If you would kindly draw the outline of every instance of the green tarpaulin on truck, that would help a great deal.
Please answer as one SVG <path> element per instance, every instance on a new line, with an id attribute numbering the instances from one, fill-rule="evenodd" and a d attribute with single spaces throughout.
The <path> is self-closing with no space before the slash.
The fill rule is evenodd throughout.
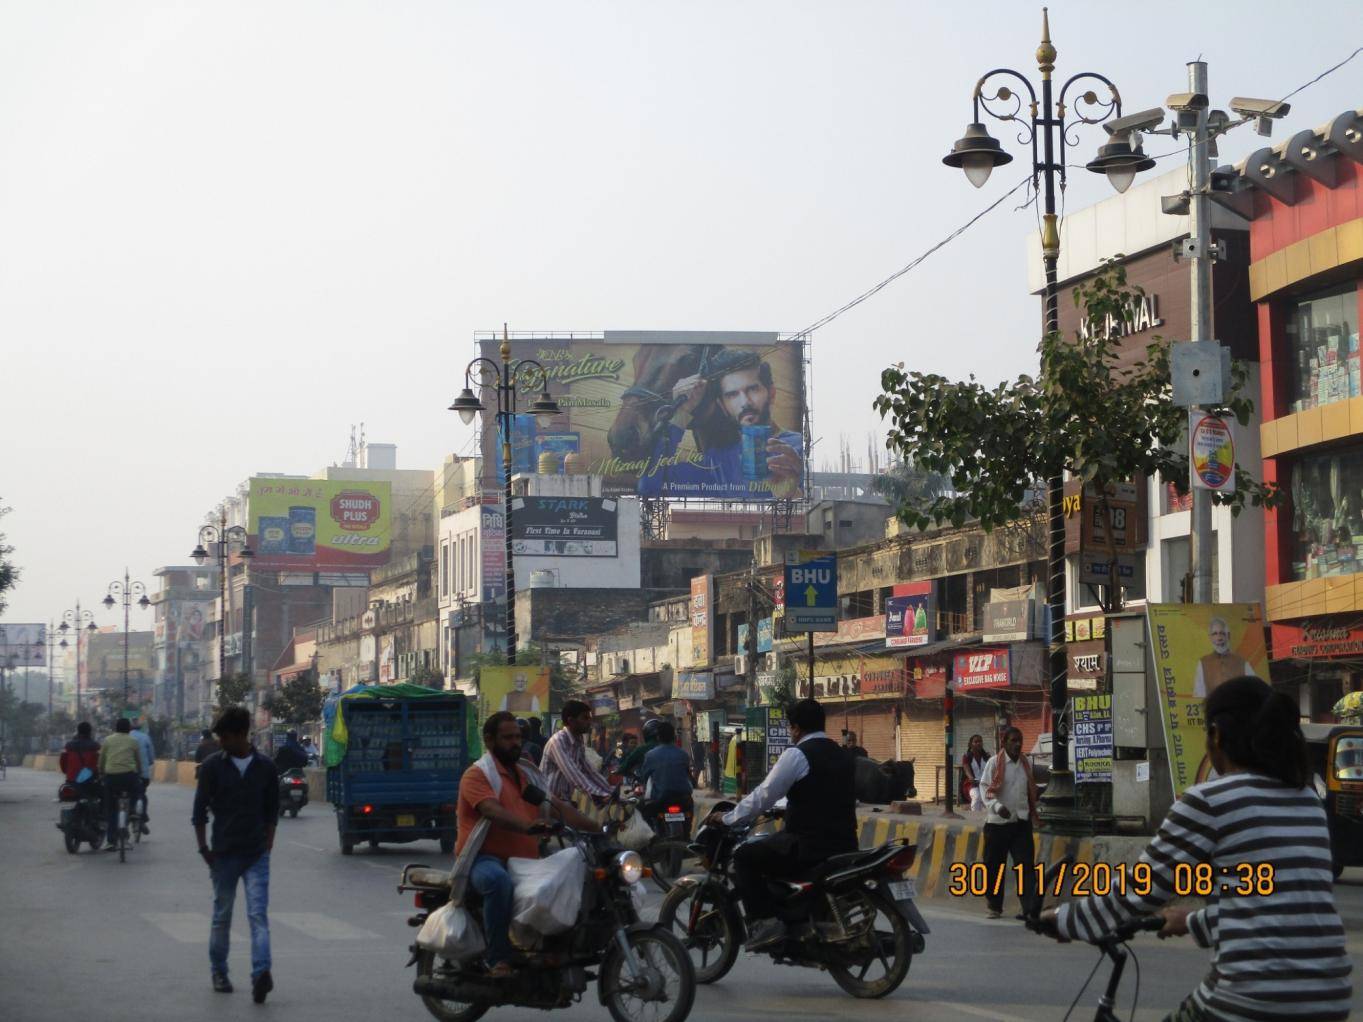
<path id="1" fill-rule="evenodd" d="M 344 712 L 347 701 L 354 699 L 449 699 L 454 693 L 409 683 L 396 683 L 385 685 L 360 686 L 347 690 L 339 698 L 329 701 L 324 708 L 324 766 L 336 767 L 345 756 L 349 739 Z"/>

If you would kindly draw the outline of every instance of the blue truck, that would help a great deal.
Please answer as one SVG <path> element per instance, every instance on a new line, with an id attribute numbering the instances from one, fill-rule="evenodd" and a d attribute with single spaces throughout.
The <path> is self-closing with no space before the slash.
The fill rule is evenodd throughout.
<path id="1" fill-rule="evenodd" d="M 453 852 L 456 836 L 456 805 L 460 778 L 468 763 L 465 696 L 407 685 L 365 686 L 348 691 L 338 700 L 326 735 L 327 796 L 336 814 L 341 854 L 351 855 L 356 844 L 402 843 L 425 839 L 438 839 L 442 852 Z"/>

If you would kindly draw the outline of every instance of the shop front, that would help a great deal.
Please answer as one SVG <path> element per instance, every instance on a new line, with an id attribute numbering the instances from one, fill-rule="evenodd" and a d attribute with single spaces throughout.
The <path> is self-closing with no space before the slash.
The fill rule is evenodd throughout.
<path id="1" fill-rule="evenodd" d="M 904 658 L 908 696 L 901 721 L 898 746 L 899 760 L 915 762 L 915 782 L 918 800 L 930 802 L 944 799 L 946 785 L 954 783 L 946 768 L 945 757 L 945 696 L 949 680 L 951 654 L 942 652 L 922 652 Z"/>
<path id="2" fill-rule="evenodd" d="M 1049 708 L 1045 686 L 1045 649 L 1043 643 L 1023 642 L 1005 646 L 985 647 L 956 653 L 953 658 L 951 683 L 956 703 L 956 734 L 963 732 L 960 723 L 973 717 L 986 721 L 986 713 L 992 711 L 994 729 L 992 734 L 985 733 L 986 752 L 991 755 L 997 750 L 1002 729 L 1011 726 L 1021 729 L 1024 750 L 1030 750 L 1043 732 L 1049 730 Z"/>
<path id="3" fill-rule="evenodd" d="M 830 737 L 840 741 L 846 732 L 855 733 L 857 744 L 864 748 L 872 759 L 883 761 L 896 758 L 896 731 L 903 706 L 906 689 L 906 674 L 903 660 L 890 656 L 847 657 L 816 661 L 812 691 L 807 680 L 802 680 L 799 693 L 802 697 L 811 695 L 823 704 L 827 718 L 826 729 Z"/>
<path id="4" fill-rule="evenodd" d="M 1298 622 L 1274 623 L 1270 626 L 1274 659 L 1271 668 L 1274 685 L 1295 693 L 1301 715 L 1314 723 L 1334 723 L 1332 707 L 1346 694 L 1363 688 L 1363 614 L 1353 613 L 1342 615 L 1323 615 Z"/>

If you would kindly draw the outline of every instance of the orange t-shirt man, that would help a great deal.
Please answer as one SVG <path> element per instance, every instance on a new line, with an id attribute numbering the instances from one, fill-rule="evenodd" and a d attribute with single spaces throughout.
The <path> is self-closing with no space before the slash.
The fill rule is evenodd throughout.
<path id="1" fill-rule="evenodd" d="M 474 828 L 482 818 L 477 807 L 488 799 L 494 799 L 505 810 L 531 823 L 540 819 L 540 811 L 521 796 L 526 780 L 519 770 L 507 767 L 494 757 L 489 757 L 495 765 L 501 781 L 500 793 L 496 792 L 482 767 L 476 762 L 466 770 L 461 779 L 457 804 L 457 835 L 456 855 L 460 854 Z M 503 860 L 514 857 L 535 859 L 539 857 L 539 839 L 537 835 L 517 833 L 493 823 L 486 836 L 479 854 L 494 856 Z"/>

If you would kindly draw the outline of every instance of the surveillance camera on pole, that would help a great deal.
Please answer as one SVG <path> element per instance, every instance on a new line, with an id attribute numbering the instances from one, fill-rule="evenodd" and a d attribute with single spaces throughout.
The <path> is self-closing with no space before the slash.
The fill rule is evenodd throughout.
<path id="1" fill-rule="evenodd" d="M 1161 126 L 1164 119 L 1164 108 L 1157 107 L 1110 120 L 1103 123 L 1103 127 L 1111 136 L 1116 137 L 1138 133 L 1147 133 Z"/>
<path id="2" fill-rule="evenodd" d="M 1267 138 L 1271 133 L 1273 120 L 1284 118 L 1290 111 L 1290 104 L 1280 101 L 1266 100 L 1247 97 L 1235 97 L 1230 101 L 1231 110 L 1247 119 L 1256 120 L 1256 133 Z"/>

